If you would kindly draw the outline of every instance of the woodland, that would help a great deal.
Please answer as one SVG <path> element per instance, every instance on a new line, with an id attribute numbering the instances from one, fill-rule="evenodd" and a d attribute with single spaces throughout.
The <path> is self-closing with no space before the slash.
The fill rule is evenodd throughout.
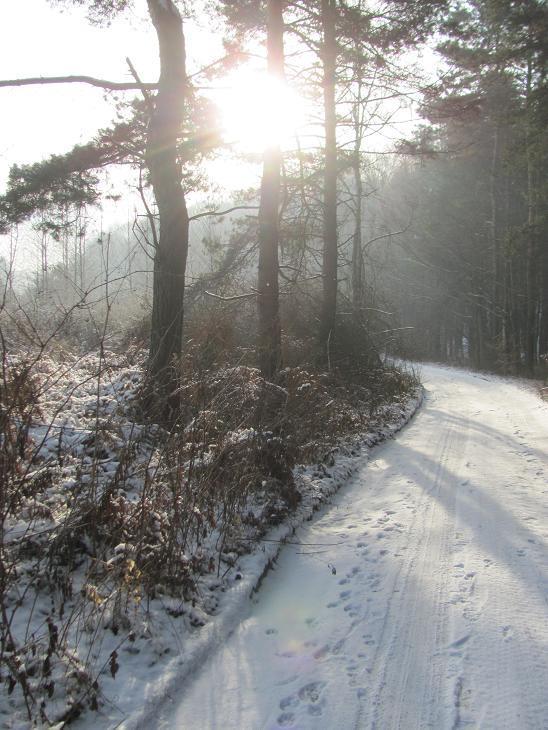
<path id="1" fill-rule="evenodd" d="M 312 0 L 221 0 L 204 3 L 149 0 L 142 4 L 161 59 L 158 79 L 128 59 L 127 81 L 71 76 L 0 79 L 0 95 L 11 88 L 64 84 L 96 86 L 111 98 L 113 122 L 86 143 L 31 164 L 13 164 L 0 199 L 0 334 L 2 350 L 0 389 L 0 604 L 2 619 L 0 654 L 3 719 L 60 727 L 110 706 L 104 679 L 115 680 L 136 653 L 161 666 L 168 631 L 198 632 L 220 608 L 223 593 L 242 578 L 238 561 L 311 496 L 311 480 L 329 478 L 339 452 L 349 453 L 402 418 L 419 392 L 419 373 L 404 362 L 436 361 L 509 375 L 546 379 L 548 368 L 548 88 L 548 10 L 541 0 Z M 243 73 L 250 61 L 260 66 L 274 124 L 252 148 L 236 148 L 227 137 L 221 111 L 208 89 L 229 73 Z M 206 59 L 202 68 L 187 70 L 193 18 L 206 15 L 223 43 L 223 57 Z M 86 8 L 90 22 L 104 27 L 139 3 L 133 0 L 49 0 L 61 13 Z M 138 202 L 132 220 L 98 227 L 97 211 L 130 195 Z M 210 163 L 220 158 L 236 184 L 231 190 L 217 186 Z M 296 99 L 303 100 L 301 118 L 282 139 L 280 131 Z M 261 171 L 258 187 L 238 186 L 239 175 L 250 165 Z M 114 195 L 105 180 L 112 169 L 122 169 L 125 182 Z M 33 263 L 23 276 L 15 265 L 22 246 Z M 423 58 L 437 59 L 427 70 Z"/>

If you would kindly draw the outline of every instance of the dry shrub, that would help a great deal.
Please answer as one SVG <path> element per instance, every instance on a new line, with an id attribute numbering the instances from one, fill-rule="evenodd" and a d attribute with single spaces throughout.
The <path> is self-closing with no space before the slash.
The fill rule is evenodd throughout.
<path id="1" fill-rule="evenodd" d="M 132 365 L 123 382 L 116 381 L 116 355 L 105 356 L 112 366 L 109 378 L 103 371 L 93 385 L 93 366 L 82 367 L 83 384 L 67 383 L 68 390 L 75 395 L 85 435 L 63 443 L 59 431 L 59 449 L 49 448 L 47 458 L 28 446 L 33 419 L 42 419 L 40 382 L 23 363 L 15 370 L 5 368 L 1 398 L 5 468 L 17 498 L 3 511 L 28 524 L 24 537 L 3 545 L 1 607 L 7 617 L 28 609 L 35 597 L 51 597 L 51 609 L 40 633 L 30 631 L 24 640 L 11 637 L 8 622 L 3 630 L 0 662 L 4 664 L 7 690 L 22 694 L 33 717 L 72 720 L 86 707 L 97 708 L 100 698 L 97 672 L 86 662 L 79 661 L 73 648 L 84 635 L 91 645 L 105 627 L 121 641 L 130 640 L 151 600 L 162 595 L 181 606 L 168 610 L 197 627 L 204 620 L 187 607 L 204 597 L 200 593 L 200 575 L 218 581 L 250 544 L 294 509 L 300 498 L 293 475 L 295 464 L 325 459 L 339 439 L 368 429 L 371 415 L 382 403 L 408 392 L 412 380 L 395 370 L 369 370 L 359 363 L 326 373 L 290 366 L 280 373 L 276 383 L 267 382 L 256 368 L 241 365 L 215 367 L 211 365 L 230 345 L 230 329 L 218 329 L 193 342 L 183 367 L 181 387 L 185 409 L 171 431 L 159 424 L 135 423 L 136 366 Z M 202 606 L 205 612 L 216 610 L 212 597 Z M 55 703 L 63 685 L 64 701 Z M 112 672 L 116 672 L 117 656 L 112 658 Z M 50 625 L 58 638 L 49 640 Z M 31 667 L 31 678 L 20 668 Z M 134 351 L 130 360 L 140 361 Z"/>
<path id="2" fill-rule="evenodd" d="M 33 420 L 41 418 L 41 412 L 38 401 L 39 387 L 37 379 L 32 372 L 32 362 L 23 361 L 10 365 L 4 360 L 2 364 L 2 379 L 0 383 L 0 481 L 2 485 L 0 492 L 0 515 L 3 522 L 9 514 L 13 514 L 21 504 L 21 500 L 32 495 L 42 487 L 41 478 L 29 477 L 29 459 L 31 455 L 31 446 L 29 432 Z"/>

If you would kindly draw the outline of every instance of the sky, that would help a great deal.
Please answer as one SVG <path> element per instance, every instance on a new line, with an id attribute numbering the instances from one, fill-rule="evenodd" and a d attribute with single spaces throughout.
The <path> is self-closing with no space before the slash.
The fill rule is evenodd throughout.
<path id="1" fill-rule="evenodd" d="M 152 81 L 157 79 L 159 67 L 156 35 L 150 22 L 145 0 L 135 0 L 133 9 L 126 11 L 108 27 L 97 27 L 89 23 L 83 8 L 64 8 L 44 0 L 3 0 L 0 15 L 0 78 L 7 79 L 39 76 L 86 75 L 117 81 L 132 80 L 125 59 L 129 57 L 143 80 Z M 4 190 L 10 166 L 15 163 L 29 163 L 69 150 L 74 144 L 88 142 L 100 127 L 109 125 L 114 119 L 115 94 L 83 84 L 0 88 L 0 191 Z M 253 119 L 254 110 L 263 113 L 273 93 L 239 72 L 241 77 L 234 88 L 227 88 L 227 81 L 217 95 L 228 126 L 241 127 L 245 136 L 256 144 L 261 141 L 255 130 L 268 127 L 269 118 Z M 185 22 L 188 73 L 193 73 L 223 55 L 222 30 L 210 16 Z M 208 172 L 221 186 L 230 189 L 250 187 L 258 182 L 260 167 L 239 162 L 237 175 L 224 157 L 210 164 Z M 114 217 L 126 222 L 133 201 L 124 208 L 105 205 L 102 213 L 107 224 Z M 303 113 L 298 107 L 298 99 L 294 96 L 281 105 L 292 109 L 297 124 Z M 119 185 L 122 181 L 119 172 L 111 178 Z M 118 92 L 130 98 L 134 92 Z"/>
<path id="2" fill-rule="evenodd" d="M 143 80 L 157 81 L 159 67 L 156 35 L 150 23 L 145 0 L 135 0 L 133 9 L 125 12 L 108 27 L 98 27 L 89 23 L 84 9 L 55 7 L 46 0 L 2 0 L 0 14 L 0 79 L 11 79 L 40 76 L 85 75 L 116 81 L 132 80 L 126 61 L 126 55 L 130 58 Z M 88 142 L 100 128 L 109 125 L 114 119 L 115 94 L 83 84 L 67 84 L 0 89 L 0 192 L 4 190 L 11 165 L 36 162 L 51 155 L 66 152 L 76 144 Z M 186 31 L 189 37 L 187 47 L 189 73 L 199 69 L 205 63 L 222 55 L 221 33 L 211 34 L 211 21 L 207 17 L 201 24 L 195 21 L 187 24 Z M 125 206 L 104 204 L 102 212 L 103 224 L 115 220 L 126 221 L 135 203 L 130 199 Z M 0 237 L 0 257 L 10 244 L 7 237 Z M 114 173 L 111 178 L 119 185 L 123 175 Z M 130 99 L 135 92 L 118 92 Z"/>
<path id="3" fill-rule="evenodd" d="M 125 58 L 128 54 L 144 75 L 155 77 L 157 70 L 156 50 L 153 37 L 138 13 L 128 13 L 110 28 L 93 27 L 86 20 L 82 9 L 61 10 L 52 7 L 44 0 L 18 0 L 18 2 L 4 2 L 0 27 L 0 74 L 3 79 L 37 76 L 84 74 L 115 80 L 125 80 L 130 78 Z M 101 90 L 81 84 L 59 86 L 35 86 L 0 90 L 2 113 L 0 119 L 0 185 L 4 184 L 9 166 L 14 162 L 33 162 L 50 154 L 63 152 L 76 143 L 87 141 L 99 127 L 112 120 L 112 100 Z"/>

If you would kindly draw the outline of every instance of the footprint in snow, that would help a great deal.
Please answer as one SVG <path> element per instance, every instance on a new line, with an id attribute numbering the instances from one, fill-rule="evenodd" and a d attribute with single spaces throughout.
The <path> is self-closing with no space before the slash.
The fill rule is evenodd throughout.
<path id="1" fill-rule="evenodd" d="M 326 685 L 326 683 L 321 681 L 315 681 L 308 684 L 304 686 L 298 691 L 298 695 L 301 700 L 315 704 L 319 702 L 321 698 L 321 694 L 323 689 Z"/>
<path id="2" fill-rule="evenodd" d="M 284 712 L 277 718 L 277 722 L 279 726 L 284 727 L 290 727 L 294 725 L 294 721 L 295 717 L 293 713 L 288 712 Z"/>
<path id="3" fill-rule="evenodd" d="M 344 639 L 339 639 L 341 640 L 337 641 L 333 647 L 332 652 L 335 655 L 341 654 L 340 653 L 343 648 L 345 643 Z"/>
<path id="4" fill-rule="evenodd" d="M 323 708 L 322 705 L 318 704 L 319 705 L 309 705 L 307 708 L 308 714 L 314 716 L 321 716 L 323 712 Z"/>
<path id="5" fill-rule="evenodd" d="M 295 674 L 294 675 L 290 675 L 282 680 L 279 681 L 275 683 L 275 686 L 285 686 L 294 682 L 299 678 L 299 675 Z"/>
<path id="6" fill-rule="evenodd" d="M 460 638 L 450 644 L 448 648 L 452 649 L 456 649 L 461 647 L 462 646 L 467 643 L 470 638 L 470 634 L 467 634 Z"/>
<path id="7" fill-rule="evenodd" d="M 284 710 L 298 706 L 299 700 L 295 695 L 291 695 L 284 698 L 280 701 L 279 705 L 280 709 Z"/>
<path id="8" fill-rule="evenodd" d="M 325 658 L 329 652 L 329 648 L 330 649 L 329 645 L 324 645 L 313 654 L 314 658 L 318 660 Z"/>

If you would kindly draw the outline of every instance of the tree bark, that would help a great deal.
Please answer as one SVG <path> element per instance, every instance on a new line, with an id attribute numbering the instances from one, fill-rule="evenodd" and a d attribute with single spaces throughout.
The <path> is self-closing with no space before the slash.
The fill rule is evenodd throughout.
<path id="1" fill-rule="evenodd" d="M 501 344 L 501 315 L 502 307 L 500 294 L 501 286 L 501 265 L 499 225 L 498 185 L 499 175 L 500 139 L 499 122 L 495 119 L 493 134 L 493 143 L 490 174 L 490 201 L 491 211 L 490 242 L 492 253 L 492 290 L 490 312 L 490 327 L 492 359 L 492 366 L 497 365 L 498 353 Z"/>
<path id="2" fill-rule="evenodd" d="M 184 282 L 188 249 L 189 222 L 182 182 L 182 171 L 177 151 L 177 143 L 182 129 L 186 88 L 185 47 L 182 20 L 173 0 L 148 0 L 149 13 L 158 36 L 161 69 L 154 111 L 149 125 L 146 149 L 146 160 L 158 209 L 160 231 L 154 262 L 152 319 L 148 374 L 155 391 L 163 398 L 173 393 L 175 381 L 175 365 L 182 352 Z"/>
<path id="3" fill-rule="evenodd" d="M 280 229 L 279 222 L 280 186 L 282 156 L 279 144 L 272 144 L 264 152 L 259 215 L 258 313 L 258 359 L 262 374 L 266 378 L 274 377 L 281 364 L 281 332 L 279 310 L 279 280 L 278 282 Z M 284 81 L 284 56 L 283 37 L 284 29 L 282 0 L 267 0 L 267 67 L 269 76 L 275 80 Z"/>
<path id="4" fill-rule="evenodd" d="M 322 0 L 321 9 L 322 30 L 323 34 L 322 53 L 325 129 L 325 147 L 323 229 L 323 265 L 322 269 L 323 285 L 323 295 L 319 339 L 321 355 L 329 364 L 330 355 L 329 350 L 335 327 L 337 302 L 337 161 L 336 128 L 335 78 L 337 49 L 336 42 L 336 0 Z"/>
<path id="5" fill-rule="evenodd" d="M 533 374 L 537 359 L 537 268 L 535 218 L 534 164 L 531 127 L 532 61 L 528 58 L 526 90 L 526 153 L 527 175 L 527 240 L 526 263 L 526 296 L 527 300 L 526 309 L 525 356 L 528 373 Z"/>
<path id="6" fill-rule="evenodd" d="M 362 218 L 363 184 L 361 172 L 361 154 L 362 132 L 361 116 L 362 96 L 361 65 L 356 62 L 357 96 L 353 111 L 355 134 L 353 167 L 355 190 L 355 216 L 352 255 L 352 299 L 355 322 L 361 322 L 361 308 L 363 304 L 363 278 L 364 260 L 362 246 Z"/>

